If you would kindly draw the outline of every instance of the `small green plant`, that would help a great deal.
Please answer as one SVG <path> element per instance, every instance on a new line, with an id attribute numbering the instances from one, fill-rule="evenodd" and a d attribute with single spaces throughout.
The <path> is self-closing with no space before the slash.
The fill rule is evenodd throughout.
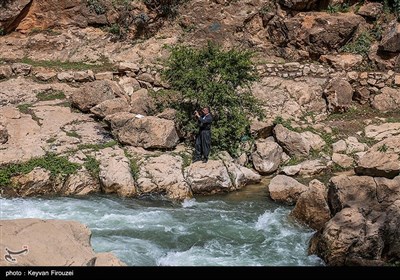
<path id="1" fill-rule="evenodd" d="M 298 131 L 295 128 L 294 129 L 291 123 L 291 120 L 290 119 L 286 119 L 286 120 L 281 117 L 282 116 L 278 116 L 274 119 L 273 124 L 276 125 L 281 124 L 283 126 L 288 129 L 294 131 Z"/>
<path id="2" fill-rule="evenodd" d="M 288 166 L 296 165 L 300 163 L 305 159 L 298 158 L 295 156 L 293 156 L 283 165 Z"/>
<path id="3" fill-rule="evenodd" d="M 87 156 L 83 165 L 85 165 L 84 166 L 92 176 L 92 177 L 97 178 L 99 177 L 100 168 L 100 164 L 98 160 L 95 158 L 91 156 Z"/>
<path id="4" fill-rule="evenodd" d="M 32 119 L 38 123 L 40 125 L 41 125 L 40 122 L 41 119 L 37 117 L 33 110 L 32 109 L 33 104 L 25 103 L 17 106 L 17 107 L 21 113 L 26 114 L 27 114 L 31 115 Z"/>
<path id="5" fill-rule="evenodd" d="M 50 171 L 52 177 L 58 177 L 56 176 L 66 177 L 67 175 L 75 173 L 79 169 L 80 165 L 76 163 L 72 163 L 68 161 L 67 157 L 59 156 L 50 153 L 43 156 L 45 157 L 34 158 L 24 163 L 16 164 L 12 164 L 0 167 L 0 187 L 9 186 L 10 184 L 11 177 L 18 175 L 30 173 L 35 167 L 40 167 Z"/>
<path id="6" fill-rule="evenodd" d="M 92 11 L 99 15 L 104 14 L 106 13 L 106 9 L 103 3 L 102 4 L 100 0 L 87 0 L 87 5 L 91 11 Z"/>
<path id="7" fill-rule="evenodd" d="M 360 33 L 358 37 L 354 40 L 352 42 L 348 43 L 339 50 L 342 52 L 346 52 L 359 54 L 365 57 L 367 56 L 372 43 L 374 41 L 374 37 L 371 35 L 369 31 L 365 31 L 361 33 Z"/>
<path id="8" fill-rule="evenodd" d="M 112 24 L 108 29 L 108 32 L 117 36 L 121 36 L 122 33 L 120 25 L 116 23 Z"/>
<path id="9" fill-rule="evenodd" d="M 140 167 L 138 161 L 139 160 L 137 157 L 130 155 L 125 149 L 124 151 L 125 155 L 128 159 L 130 164 L 130 168 L 131 174 L 134 180 L 137 181 L 139 177 Z"/>
<path id="10" fill-rule="evenodd" d="M 74 131 L 68 131 L 67 130 L 66 135 L 70 137 L 74 137 L 79 139 L 83 137 L 77 133 L 77 132 L 73 130 Z"/>
<path id="11" fill-rule="evenodd" d="M 349 5 L 347 3 L 343 3 L 343 4 L 332 5 L 328 5 L 327 10 L 327 12 L 332 14 L 337 13 L 344 13 L 349 12 Z"/>
<path id="12" fill-rule="evenodd" d="M 144 4 L 146 5 L 148 9 L 157 13 L 160 17 L 174 18 L 176 17 L 178 13 L 178 9 L 180 5 L 188 1 L 189 0 L 170 0 L 166 1 L 154 0 L 143 0 Z"/>
<path id="13" fill-rule="evenodd" d="M 56 140 L 56 138 L 54 137 L 52 137 L 48 139 L 47 138 L 46 143 L 49 143 L 50 144 L 55 142 Z"/>
<path id="14" fill-rule="evenodd" d="M 118 144 L 118 142 L 114 140 L 111 140 L 111 141 L 101 144 L 79 144 L 78 147 L 79 150 L 85 150 L 83 149 L 98 151 L 102 149 L 109 148 L 107 147 L 112 147 Z"/>
<path id="15" fill-rule="evenodd" d="M 388 146 L 385 144 L 382 145 L 377 148 L 377 152 L 378 151 L 382 153 L 384 153 L 388 151 Z"/>
<path id="16" fill-rule="evenodd" d="M 46 90 L 48 91 L 43 91 L 38 93 L 36 96 L 39 101 L 47 101 L 59 99 L 63 99 L 66 97 L 63 91 L 53 90 Z"/>
<path id="17" fill-rule="evenodd" d="M 5 31 L 3 27 L 0 27 L 0 36 L 4 36 L 5 35 Z"/>
<path id="18" fill-rule="evenodd" d="M 180 152 L 179 155 L 181 156 L 182 160 L 182 171 L 191 164 L 192 160 L 191 162 L 191 157 L 188 153 L 182 152 Z"/>
<path id="19" fill-rule="evenodd" d="M 342 172 L 346 170 L 347 169 L 341 166 L 336 163 L 333 163 L 332 168 L 331 166 L 331 170 L 333 173 Z"/>
<path id="20" fill-rule="evenodd" d="M 75 62 L 55 60 L 35 60 L 25 57 L 17 61 L 18 62 L 29 64 L 35 67 L 41 67 L 54 69 L 59 70 L 92 70 L 96 72 L 101 71 L 109 71 L 114 69 L 115 67 L 106 57 L 102 57 L 95 63 L 91 64 L 83 62 Z"/>
<path id="21" fill-rule="evenodd" d="M 32 104 L 26 103 L 22 104 L 21 104 L 17 106 L 18 109 L 21 113 L 26 114 L 30 114 L 31 110 Z"/>

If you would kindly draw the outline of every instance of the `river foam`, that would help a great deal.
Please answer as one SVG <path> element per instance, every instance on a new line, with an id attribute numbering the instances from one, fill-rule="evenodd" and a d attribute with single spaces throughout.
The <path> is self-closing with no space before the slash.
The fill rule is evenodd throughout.
<path id="1" fill-rule="evenodd" d="M 195 198 L 179 204 L 157 198 L 127 199 L 110 196 L 92 196 L 84 198 L 65 197 L 51 198 L 0 199 L 1 219 L 32 218 L 77 220 L 87 225 L 92 231 L 92 245 L 97 252 L 108 251 L 114 252 L 119 258 L 129 265 L 152 266 L 254 266 L 319 266 L 324 264 L 317 256 L 307 256 L 308 241 L 314 232 L 301 226 L 289 217 L 290 209 L 276 204 L 267 199 L 263 190 L 252 194 L 237 194 Z"/>

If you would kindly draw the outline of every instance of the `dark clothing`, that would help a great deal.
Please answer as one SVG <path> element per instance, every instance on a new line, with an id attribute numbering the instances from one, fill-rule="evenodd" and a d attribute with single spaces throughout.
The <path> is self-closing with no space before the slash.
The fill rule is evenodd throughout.
<path id="1" fill-rule="evenodd" d="M 210 114 L 205 115 L 207 116 L 200 117 L 198 121 L 199 127 L 199 132 L 197 136 L 196 135 L 195 152 L 195 159 L 199 161 L 202 157 L 206 160 L 208 160 L 209 152 L 210 154 L 211 144 L 211 131 L 212 115 Z"/>

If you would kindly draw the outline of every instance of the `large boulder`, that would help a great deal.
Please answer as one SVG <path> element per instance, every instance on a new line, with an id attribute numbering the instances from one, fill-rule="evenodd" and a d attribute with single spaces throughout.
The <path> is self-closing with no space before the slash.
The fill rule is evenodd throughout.
<path id="1" fill-rule="evenodd" d="M 360 65 L 363 60 L 363 56 L 356 54 L 340 54 L 334 55 L 328 54 L 330 55 L 322 55 L 320 58 L 321 61 L 326 62 L 333 66 L 335 68 L 339 70 L 347 70 L 359 65 Z"/>
<path id="2" fill-rule="evenodd" d="M 326 222 L 330 220 L 331 216 L 330 210 L 327 201 L 327 190 L 324 184 L 317 180 L 312 180 L 309 184 L 308 190 L 300 194 L 294 209 L 292 210 L 291 215 L 300 221 L 312 228 L 312 229 L 319 230 L 324 226 Z"/>
<path id="3" fill-rule="evenodd" d="M 277 141 L 288 154 L 292 156 L 308 156 L 310 149 L 310 143 L 302 137 L 300 133 L 286 129 L 283 125 L 279 124 L 274 127 L 274 134 Z"/>
<path id="4" fill-rule="evenodd" d="M 270 182 L 268 187 L 271 198 L 276 201 L 284 203 L 290 205 L 294 205 L 297 201 L 300 195 L 308 189 L 307 186 L 304 185 L 292 178 L 284 175 L 276 175 Z"/>
<path id="5" fill-rule="evenodd" d="M 56 192 L 53 188 L 53 183 L 51 179 L 50 172 L 45 169 L 37 167 L 30 172 L 26 174 L 16 176 L 11 178 L 11 184 L 19 195 L 23 197 L 29 196 L 33 196 L 54 194 Z"/>
<path id="6" fill-rule="evenodd" d="M 75 195 L 79 196 L 91 194 L 100 192 L 100 186 L 99 181 L 92 177 L 87 170 L 81 170 L 76 173 L 71 175 L 70 175 L 64 183 L 62 189 L 60 190 L 61 194 L 66 195 Z"/>
<path id="7" fill-rule="evenodd" d="M 87 112 L 93 107 L 97 105 L 106 100 L 113 99 L 119 96 L 123 96 L 123 93 L 117 83 L 112 81 L 106 80 L 99 80 L 101 81 L 96 81 L 88 83 L 85 83 L 83 87 L 82 87 L 71 96 L 72 101 L 72 105 L 78 108 L 82 111 Z"/>
<path id="8" fill-rule="evenodd" d="M 53 70 L 43 67 L 35 67 L 33 71 L 33 73 L 34 77 L 41 81 L 43 81 L 45 82 L 50 80 L 57 76 L 57 72 Z"/>
<path id="9" fill-rule="evenodd" d="M 351 207 L 368 210 L 377 204 L 377 188 L 375 183 L 374 178 L 367 176 L 352 176 L 340 175 L 331 178 L 329 183 L 328 198 L 329 204 L 333 214 L 335 214 L 341 210 L 346 207 Z"/>
<path id="10" fill-rule="evenodd" d="M 119 112 L 106 116 L 104 119 L 104 121 L 108 123 L 111 127 L 112 130 L 116 130 L 114 131 L 116 132 L 127 123 L 127 122 L 136 117 L 136 115 L 132 113 L 124 112 Z"/>
<path id="11" fill-rule="evenodd" d="M 136 194 L 136 188 L 135 184 L 134 179 L 131 173 L 130 161 L 124 154 L 123 150 L 119 148 L 107 148 L 100 151 L 97 156 L 100 162 L 99 167 L 99 177 L 101 184 L 102 190 L 106 193 L 116 193 L 121 196 L 127 197 L 132 196 Z"/>
<path id="12" fill-rule="evenodd" d="M 318 58 L 319 55 L 326 54 L 339 50 L 343 46 L 350 40 L 360 24 L 366 21 L 362 17 L 357 15 L 346 13 L 329 14 L 324 12 L 310 12 L 306 13 L 297 13 L 294 17 L 281 19 L 273 25 L 268 26 L 268 31 L 271 37 L 270 41 L 280 45 L 290 44 L 301 50 L 306 51 L 311 55 Z"/>
<path id="13" fill-rule="evenodd" d="M 370 19 L 374 19 L 378 18 L 381 14 L 383 9 L 383 5 L 380 3 L 373 2 L 371 3 L 367 3 L 361 6 L 358 11 L 357 14 L 366 17 Z"/>
<path id="14" fill-rule="evenodd" d="M 128 103 L 125 98 L 116 98 L 112 99 L 106 100 L 95 106 L 90 109 L 90 112 L 94 114 L 98 117 L 103 118 L 107 116 L 108 115 L 114 114 L 120 112 L 128 112 L 130 111 L 130 107 Z"/>
<path id="15" fill-rule="evenodd" d="M 397 53 L 395 52 L 400 52 L 400 43 L 399 45 L 400 37 L 400 23 L 399 23 L 395 20 L 390 23 L 390 24 L 386 31 L 383 35 L 381 41 L 379 45 L 379 49 L 383 51 Z"/>
<path id="16" fill-rule="evenodd" d="M 11 31 L 15 29 L 24 33 L 34 28 L 38 28 L 44 30 L 54 28 L 76 26 L 82 28 L 86 27 L 90 24 L 99 25 L 104 25 L 108 23 L 105 11 L 110 7 L 106 6 L 106 1 L 96 2 L 97 14 L 94 9 L 94 8 L 87 4 L 86 1 L 76 0 L 56 1 L 58 0 L 47 0 L 45 1 L 30 1 L 20 10 L 16 10 L 15 18 L 12 22 L 8 24 L 7 29 Z M 16 2 L 26 2 L 20 0 Z"/>
<path id="17" fill-rule="evenodd" d="M 347 110 L 350 106 L 352 101 L 353 93 L 353 89 L 349 82 L 343 79 L 339 78 L 334 78 L 336 79 L 331 80 L 325 90 L 324 93 L 328 103 L 328 110 L 331 112 L 343 112 Z"/>
<path id="18" fill-rule="evenodd" d="M 393 203 L 397 200 L 400 200 L 400 175 L 392 179 L 388 179 L 383 177 L 375 177 L 374 179 L 377 185 L 377 199 L 380 204 L 385 205 L 389 205 Z"/>
<path id="19" fill-rule="evenodd" d="M 400 173 L 400 161 L 399 157 L 400 147 L 400 136 L 394 136 L 383 140 L 372 146 L 363 156 L 358 159 L 357 164 L 355 168 L 355 172 L 359 175 L 366 175 L 378 177 L 394 178 L 396 176 Z"/>
<path id="20" fill-rule="evenodd" d="M 232 182 L 235 189 L 239 189 L 249 184 L 255 184 L 260 183 L 262 177 L 258 173 L 253 170 L 240 165 L 226 152 L 219 153 L 219 157 L 223 162 L 227 170 L 230 175 L 231 182 Z"/>
<path id="21" fill-rule="evenodd" d="M 182 172 L 183 166 L 183 159 L 180 157 L 167 154 L 156 157 L 150 157 L 141 163 L 139 169 L 138 180 L 137 178 L 138 192 L 146 194 L 157 193 L 166 194 L 170 199 L 179 200 L 183 200 L 192 196 L 191 190 L 188 184 L 185 180 Z"/>
<path id="22" fill-rule="evenodd" d="M 303 138 L 310 143 L 310 148 L 316 151 L 321 150 L 326 144 L 326 143 L 322 138 L 321 136 L 310 131 L 307 131 L 300 133 Z"/>
<path id="23" fill-rule="evenodd" d="M 102 257 L 104 253 L 96 254 L 93 250 L 90 244 L 91 232 L 87 226 L 75 221 L 53 220 L 29 219 L 18 219 L 14 220 L 0 220 L 0 226 L 2 233 L 0 243 L 0 250 L 5 253 L 5 257 L 0 258 L 0 266 L 57 266 L 61 267 L 70 266 L 86 266 L 101 265 L 105 266 L 116 265 L 126 265 L 109 252 L 108 254 L 109 260 L 106 260 Z M 8 251 L 16 252 L 23 251 L 20 255 L 7 255 Z M 99 263 L 96 262 L 99 256 Z"/>
<path id="24" fill-rule="evenodd" d="M 372 107 L 378 110 L 383 112 L 392 111 L 396 110 L 400 108 L 400 89 L 396 88 L 385 87 L 383 88 L 382 88 L 379 94 L 375 95 L 372 101 Z"/>
<path id="25" fill-rule="evenodd" d="M 364 130 L 365 134 L 366 137 L 375 139 L 376 140 L 380 141 L 386 138 L 394 136 L 400 134 L 400 123 L 382 123 L 384 124 L 374 125 L 370 125 L 366 126 Z"/>
<path id="26" fill-rule="evenodd" d="M 327 169 L 326 163 L 325 165 L 322 160 L 316 159 L 314 160 L 307 160 L 301 163 L 300 165 L 300 169 L 298 173 L 298 175 L 302 176 L 303 177 L 310 177 L 319 174 Z"/>
<path id="27" fill-rule="evenodd" d="M 131 112 L 137 114 L 148 115 L 152 112 L 155 111 L 155 107 L 154 100 L 149 93 L 147 89 L 142 88 L 132 93 L 131 98 L 130 104 L 131 108 Z"/>
<path id="28" fill-rule="evenodd" d="M 275 172 L 278 168 L 281 162 L 283 150 L 277 143 L 272 141 L 266 140 L 259 140 L 255 142 L 256 151 L 252 153 L 252 159 L 255 169 L 259 172 L 263 174 L 267 174 Z"/>
<path id="29" fill-rule="evenodd" d="M 391 244 L 388 246 L 386 246 L 387 250 L 386 254 L 388 259 L 392 259 L 399 260 L 400 258 L 400 226 L 399 228 L 400 220 L 400 200 L 397 200 L 387 208 L 386 214 L 385 229 L 386 233 L 385 236 L 385 240 L 386 244 Z"/>
<path id="30" fill-rule="evenodd" d="M 332 156 L 332 161 L 338 165 L 339 166 L 343 168 L 348 168 L 352 166 L 354 162 L 353 158 L 347 155 L 337 153 L 333 153 Z"/>
<path id="31" fill-rule="evenodd" d="M 364 217 L 362 213 L 356 208 L 344 208 L 331 219 L 320 232 L 314 235 L 311 241 L 310 253 L 319 255 L 329 266 L 358 265 L 382 265 L 383 263 L 380 259 L 385 244 L 381 232 L 385 222 L 385 215 L 376 214 L 374 213 L 368 217 Z"/>
<path id="32" fill-rule="evenodd" d="M 19 15 L 28 4 L 30 4 L 31 0 L 19 0 L 15 1 L 3 1 L 0 5 L 0 26 L 5 32 L 9 32 L 12 30 L 14 23 Z"/>
<path id="33" fill-rule="evenodd" d="M 159 118 L 151 116 L 147 117 L 137 118 L 136 117 L 129 120 L 120 128 L 114 131 L 121 143 L 145 148 L 161 148 L 170 149 L 175 147 L 179 140 L 174 121 Z"/>
<path id="34" fill-rule="evenodd" d="M 196 162 L 192 164 L 185 169 L 185 176 L 186 180 L 190 186 L 193 194 L 212 194 L 222 192 L 227 192 L 236 189 L 230 177 L 230 175 L 222 160 L 210 160 L 205 164 L 201 162 Z"/>

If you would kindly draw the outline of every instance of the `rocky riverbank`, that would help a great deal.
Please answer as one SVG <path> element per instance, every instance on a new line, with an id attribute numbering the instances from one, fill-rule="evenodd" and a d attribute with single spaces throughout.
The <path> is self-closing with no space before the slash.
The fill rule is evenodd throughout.
<path id="1" fill-rule="evenodd" d="M 91 231 L 84 225 L 74 221 L 45 220 L 35 219 L 16 219 L 14 220 L 0 220 L 1 239 L 0 246 L 2 252 L 6 252 L 5 257 L 0 259 L 0 266 L 106 266 L 126 266 L 113 253 L 95 253 L 91 247 L 90 243 Z"/>
<path id="2" fill-rule="evenodd" d="M 190 1 L 176 8 L 179 16 L 174 19 L 157 15 L 157 9 L 134 0 L 127 11 L 132 24 L 116 37 L 109 29 L 121 25 L 122 6 L 112 6 L 110 1 L 93 1 L 105 8 L 104 13 L 83 1 L 64 1 L 55 5 L 50 1 L 18 1 L 0 6 L 0 25 L 5 36 L 0 36 L 0 188 L 3 196 L 80 195 L 101 192 L 130 197 L 157 193 L 180 201 L 194 195 L 233 191 L 260 180 L 262 175 L 274 175 L 268 187 L 272 200 L 295 206 L 293 216 L 318 231 L 310 244 L 310 252 L 318 254 L 329 265 L 376 265 L 399 260 L 397 223 L 399 194 L 400 78 L 399 70 L 400 50 L 398 43 L 400 25 L 380 2 L 351 5 L 345 1 L 281 1 Z M 245 47 L 256 51 L 255 63 L 260 79 L 252 85 L 253 94 L 261 101 L 267 120 L 252 122 L 251 131 L 254 141 L 242 142 L 240 157 L 233 158 L 225 152 L 215 155 L 207 164 L 191 162 L 192 147 L 185 145 L 176 123 L 176 112 L 169 108 L 159 112 L 153 97 L 170 86 L 160 78 L 163 62 L 169 51 L 162 46 L 180 43 L 199 45 L 212 39 L 227 47 Z M 140 13 L 148 16 L 148 36 L 141 37 L 142 30 L 135 20 Z M 54 20 L 52 10 L 57 10 L 63 20 Z"/>

